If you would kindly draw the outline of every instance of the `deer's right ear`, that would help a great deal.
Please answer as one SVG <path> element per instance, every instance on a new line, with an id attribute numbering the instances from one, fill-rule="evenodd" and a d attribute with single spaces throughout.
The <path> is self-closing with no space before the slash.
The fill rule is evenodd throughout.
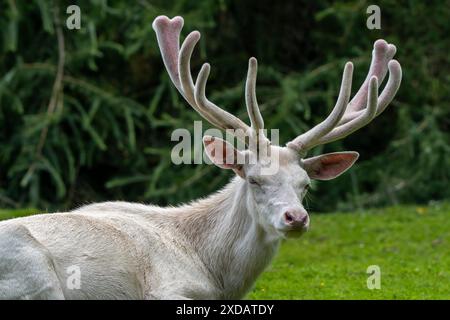
<path id="1" fill-rule="evenodd" d="M 203 143 L 205 147 L 205 151 L 209 159 L 217 166 L 224 169 L 231 169 L 242 178 L 245 178 L 245 174 L 243 168 L 244 159 L 244 155 L 240 151 L 236 149 L 229 143 L 219 138 L 211 136 L 203 136 Z"/>

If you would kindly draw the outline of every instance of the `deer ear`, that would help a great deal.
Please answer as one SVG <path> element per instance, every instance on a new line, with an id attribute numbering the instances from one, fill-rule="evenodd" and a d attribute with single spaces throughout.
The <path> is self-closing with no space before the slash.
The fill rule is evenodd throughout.
<path id="1" fill-rule="evenodd" d="M 243 170 L 244 156 L 240 151 L 236 149 L 229 143 L 219 138 L 211 136 L 203 136 L 203 142 L 205 147 L 205 151 L 209 159 L 217 166 L 224 169 L 231 169 L 237 174 L 243 178 L 246 178 Z"/>
<path id="2" fill-rule="evenodd" d="M 304 168 L 308 174 L 311 179 L 322 180 L 330 180 L 335 178 L 343 173 L 348 169 L 355 163 L 359 156 L 358 152 L 347 151 L 349 152 L 345 152 L 331 153 L 305 159 L 303 161 Z"/>

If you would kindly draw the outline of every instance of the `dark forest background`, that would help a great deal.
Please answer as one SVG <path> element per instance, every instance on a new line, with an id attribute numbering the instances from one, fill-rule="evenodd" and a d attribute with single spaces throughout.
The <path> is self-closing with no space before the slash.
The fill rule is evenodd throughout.
<path id="1" fill-rule="evenodd" d="M 177 143 L 170 141 L 171 132 L 177 128 L 193 129 L 193 121 L 201 119 L 177 93 L 164 70 L 151 22 L 158 15 L 182 15 L 185 19 L 184 35 L 195 29 L 202 31 L 202 38 L 192 61 L 193 74 L 205 60 L 213 66 L 207 92 L 211 100 L 247 120 L 243 94 L 248 57 L 257 56 L 259 63 L 257 93 L 267 128 L 280 128 L 280 141 L 284 143 L 324 118 L 332 108 L 338 93 L 343 65 L 349 59 L 355 63 L 353 94 L 364 80 L 370 61 L 373 42 L 381 37 L 397 46 L 396 58 L 403 66 L 403 81 L 397 96 L 388 109 L 367 127 L 341 141 L 315 149 L 311 154 L 344 150 L 357 150 L 362 156 L 354 168 L 334 181 L 316 183 L 308 201 L 309 208 L 315 211 L 348 210 L 401 203 L 424 203 L 449 198 L 450 158 L 450 1 L 319 1 L 166 0 L 116 1 L 96 0 L 88 1 L 2 0 L 0 6 L 0 207 L 36 207 L 42 210 L 65 210 L 91 201 L 118 200 L 175 204 L 209 194 L 224 185 L 233 174 L 210 165 L 174 165 L 170 160 L 170 150 Z M 81 7 L 81 30 L 66 29 L 66 7 L 75 3 Z M 372 3 L 381 7 L 381 30 L 368 30 L 366 9 Z"/>

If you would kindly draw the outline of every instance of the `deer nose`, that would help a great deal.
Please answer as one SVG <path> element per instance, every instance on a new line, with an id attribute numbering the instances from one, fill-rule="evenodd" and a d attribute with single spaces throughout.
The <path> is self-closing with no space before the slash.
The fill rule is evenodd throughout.
<path id="1" fill-rule="evenodd" d="M 309 217 L 307 212 L 305 210 L 295 209 L 290 209 L 292 210 L 287 210 L 284 214 L 284 218 L 285 222 L 289 227 L 294 228 L 303 228 L 307 227 L 309 221 Z"/>

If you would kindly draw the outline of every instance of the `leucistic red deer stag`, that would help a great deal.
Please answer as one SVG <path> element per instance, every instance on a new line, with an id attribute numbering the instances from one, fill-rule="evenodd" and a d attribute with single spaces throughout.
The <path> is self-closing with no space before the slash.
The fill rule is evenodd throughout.
<path id="1" fill-rule="evenodd" d="M 110 202 L 88 205 L 71 212 L 41 215 L 9 220 L 0 223 L 0 298 L 7 299 L 123 299 L 234 299 L 244 297 L 258 276 L 271 261 L 282 238 L 301 234 L 309 228 L 310 219 L 302 203 L 311 179 L 328 180 L 337 177 L 349 168 L 358 158 L 357 152 L 338 152 L 305 159 L 309 149 L 344 137 L 366 125 L 386 108 L 398 90 L 401 79 L 401 66 L 393 58 L 396 48 L 382 40 L 375 41 L 370 68 L 366 80 L 350 102 L 353 66 L 350 62 L 345 65 L 341 86 L 336 105 L 325 120 L 283 146 L 272 145 L 263 133 L 264 124 L 255 95 L 257 60 L 250 58 L 245 91 L 245 99 L 251 126 L 207 100 L 205 89 L 210 69 L 208 64 L 203 65 L 195 82 L 191 76 L 190 59 L 201 33 L 195 31 L 190 33 L 179 48 L 179 38 L 183 23 L 182 17 L 168 18 L 160 15 L 153 23 L 165 66 L 174 85 L 193 109 L 214 126 L 221 129 L 234 129 L 257 139 L 257 143 L 245 150 L 238 150 L 226 141 L 210 136 L 203 137 L 206 154 L 220 168 L 233 170 L 237 175 L 222 190 L 206 198 L 182 206 L 162 208 L 155 206 L 122 202 Z M 277 171 L 263 175 L 263 168 L 273 161 L 277 162 Z M 247 160 L 261 148 L 269 151 L 252 163 Z M 383 92 L 378 96 L 378 88 L 389 69 L 389 78 Z M 68 285 L 74 275 L 79 276 L 78 285 Z"/>

